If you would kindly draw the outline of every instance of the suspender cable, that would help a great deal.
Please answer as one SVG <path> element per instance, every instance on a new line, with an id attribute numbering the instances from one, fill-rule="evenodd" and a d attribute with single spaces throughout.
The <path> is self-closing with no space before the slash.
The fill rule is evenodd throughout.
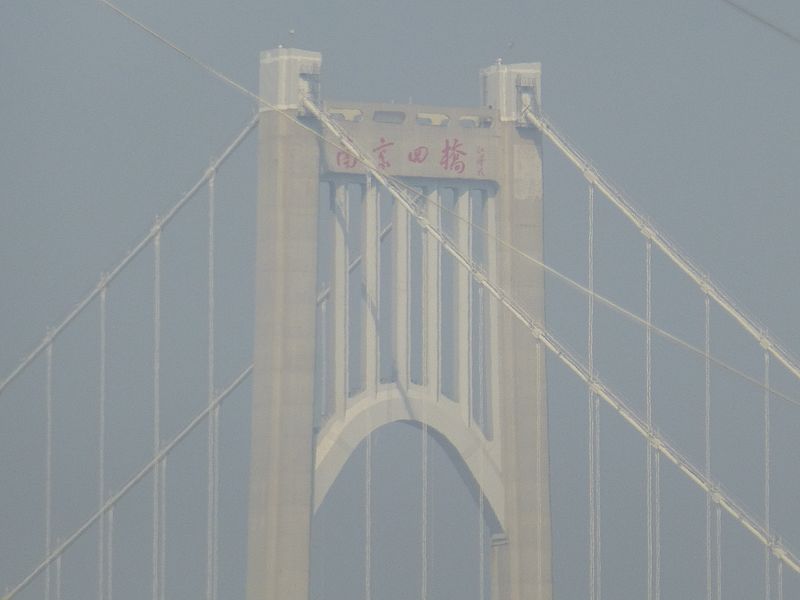
<path id="1" fill-rule="evenodd" d="M 711 367 L 709 358 L 710 352 L 710 297 L 705 293 L 704 298 L 705 321 L 704 336 L 705 342 L 705 408 L 704 417 L 705 463 L 705 474 L 707 478 L 711 479 L 711 389 L 710 385 Z M 712 577 L 711 518 L 711 494 L 705 493 L 706 507 L 705 539 L 706 549 L 706 597 L 711 600 L 712 596 Z"/>
<path id="2" fill-rule="evenodd" d="M 478 542 L 479 546 L 479 596 L 480 600 L 485 600 L 485 527 L 484 518 L 485 502 L 483 490 L 479 488 L 479 499 L 478 514 L 479 538 Z M 479 466 L 480 475 L 482 479 L 483 466 Z M 482 454 L 479 462 L 483 462 Z"/>
<path id="3" fill-rule="evenodd" d="M 100 356 L 98 428 L 98 505 L 101 508 L 105 500 L 105 440 L 106 434 L 105 430 L 106 378 L 106 331 L 107 313 L 106 309 L 107 295 L 107 287 L 104 284 L 99 296 Z M 105 520 L 101 518 L 98 523 L 98 600 L 103 600 L 104 596 L 105 576 Z"/>
<path id="4" fill-rule="evenodd" d="M 660 470 L 661 452 L 655 452 L 653 473 L 654 483 L 654 491 L 653 495 L 654 505 L 654 545 L 655 549 L 654 566 L 654 600 L 660 600 L 661 584 L 660 586 L 661 576 L 661 488 Z"/>
<path id="5" fill-rule="evenodd" d="M 159 568 L 159 600 L 165 600 L 166 564 L 166 495 L 167 463 L 167 458 L 165 455 L 161 463 L 160 474 L 161 479 L 160 486 L 160 503 L 159 512 L 160 522 L 159 557 L 160 561 Z"/>
<path id="6" fill-rule="evenodd" d="M 106 585 L 105 598 L 107 600 L 112 600 L 113 596 L 113 539 L 114 517 L 114 508 L 112 505 L 107 512 L 107 520 L 108 524 L 107 528 L 106 557 L 106 574 L 105 581 Z"/>
<path id="7" fill-rule="evenodd" d="M 549 499 L 544 495 L 543 486 L 538 485 L 539 494 L 537 512 L 537 522 L 539 534 L 537 538 L 537 568 L 539 596 L 544 598 L 544 554 L 545 550 L 543 540 L 544 536 L 540 533 L 544 531 L 543 514 L 543 508 Z M 541 420 L 541 410 L 536 410 L 536 430 L 537 440 L 536 444 L 537 454 L 537 481 L 541 481 L 544 474 L 543 457 L 544 450 L 543 445 L 543 439 L 546 426 Z M 544 391 L 542 385 L 542 371 L 545 367 L 541 341 L 537 340 L 536 345 L 537 376 L 536 387 L 538 401 L 544 403 Z"/>
<path id="8" fill-rule="evenodd" d="M 321 358 L 321 374 L 320 378 L 321 396 L 319 411 L 319 418 L 321 422 L 331 411 L 329 389 L 329 371 L 328 362 L 329 358 L 328 341 L 329 318 L 328 311 L 328 307 L 330 300 L 330 296 L 320 303 L 320 345 L 322 349 Z"/>
<path id="9" fill-rule="evenodd" d="M 477 338 L 474 343 L 477 350 L 478 378 L 477 392 L 478 402 L 478 425 L 482 432 L 485 431 L 484 355 L 483 348 L 484 338 L 483 327 L 484 323 L 483 316 L 483 288 L 477 288 L 477 318 L 478 322 L 477 333 Z M 479 452 L 478 511 L 479 579 L 479 600 L 485 600 L 485 521 L 484 517 L 485 505 L 484 492 L 482 486 L 484 467 L 484 454 Z"/>
<path id="10" fill-rule="evenodd" d="M 362 321 L 366 330 L 366 338 L 378 339 L 379 329 L 374 316 L 370 314 L 369 305 L 378 302 L 379 276 L 380 267 L 378 234 L 380 218 L 380 196 L 378 183 L 367 172 L 362 197 L 362 211 L 360 255 L 364 265 L 364 274 L 363 283 L 366 289 L 366 318 L 364 314 L 364 305 L 360 309 L 362 313 Z M 372 473 L 373 435 L 371 431 L 367 438 L 365 464 L 365 600 L 371 600 L 372 549 Z M 371 362 L 375 357 L 364 351 L 370 346 L 368 342 L 362 346 L 362 355 L 366 354 L 362 363 L 365 373 L 364 388 L 375 392 L 377 384 L 379 367 Z"/>
<path id="11" fill-rule="evenodd" d="M 716 546 L 715 550 L 716 562 L 716 596 L 717 600 L 722 600 L 722 566 L 721 543 L 722 524 L 721 515 L 721 508 L 719 504 L 716 505 L 715 536 Z"/>
<path id="12" fill-rule="evenodd" d="M 373 161 L 350 140 L 335 121 L 306 98 L 302 103 L 337 140 L 342 146 L 368 169 L 372 174 L 418 222 L 422 229 L 426 232 L 451 254 L 461 266 L 469 270 L 474 280 L 484 287 L 498 302 L 569 369 L 593 390 L 596 396 L 600 398 L 623 419 L 656 450 L 673 464 L 698 487 L 706 492 L 713 492 L 712 499 L 763 545 L 769 546 L 773 554 L 788 565 L 796 572 L 800 573 L 800 561 L 784 544 L 769 539 L 762 525 L 726 493 L 706 478 L 702 471 L 680 453 L 655 430 L 647 426 L 646 422 L 607 386 L 593 376 L 584 363 L 577 358 L 555 337 L 492 281 L 436 227 L 432 225 L 429 219 L 418 211 L 413 201 L 399 187 L 374 165 Z M 656 504 L 657 513 L 660 507 Z"/>
<path id="13" fill-rule="evenodd" d="M 216 571 L 217 566 L 218 526 L 218 509 L 217 504 L 219 479 L 218 466 L 218 436 L 219 430 L 218 407 L 210 411 L 208 422 L 207 449 L 207 545 L 206 568 L 206 600 L 215 600 L 217 593 Z M 215 229 L 215 172 L 213 172 L 208 181 L 208 286 L 207 295 L 208 305 L 207 332 L 208 336 L 207 371 L 207 391 L 209 406 L 215 399 L 215 331 L 214 316 L 215 308 L 214 273 Z"/>
<path id="14" fill-rule="evenodd" d="M 594 223 L 594 186 L 590 183 L 588 190 L 588 232 L 587 255 L 587 289 L 591 292 L 588 296 L 588 325 L 587 358 L 587 365 L 590 371 L 593 372 L 594 332 Z"/>
<path id="15" fill-rule="evenodd" d="M 421 600 L 427 600 L 428 596 L 428 503 L 429 459 L 428 436 L 428 424 L 423 420 L 422 427 L 422 471 L 421 476 L 422 488 L 421 543 Z"/>
<path id="16" fill-rule="evenodd" d="M 598 413 L 594 393 L 590 387 L 588 395 L 589 420 L 588 441 L 589 487 L 588 493 L 589 505 L 589 575 L 590 584 L 589 595 L 590 600 L 600 600 L 599 584 L 598 533 L 599 534 L 597 488 L 598 461 L 597 452 L 598 445 L 597 422 Z M 588 237 L 587 288 L 593 293 L 594 287 L 594 186 L 590 183 L 588 201 Z M 590 293 L 588 300 L 587 364 L 590 375 L 594 376 L 593 354 L 594 348 L 594 296 Z"/>
<path id="17" fill-rule="evenodd" d="M 161 325 L 160 321 L 161 251 L 161 224 L 158 218 L 155 223 L 154 252 L 153 315 L 153 328 L 154 342 L 153 365 L 153 450 L 154 454 L 158 454 L 160 447 L 160 345 Z M 161 471 L 163 464 L 157 463 L 153 472 L 153 500 L 152 539 L 152 600 L 158 600 L 160 588 L 160 558 L 159 554 L 160 546 L 161 509 L 160 495 Z"/>
<path id="18" fill-rule="evenodd" d="M 213 516 L 214 512 L 213 501 L 214 463 L 213 465 L 214 443 L 213 410 L 207 422 L 207 498 L 206 547 L 206 600 L 211 600 L 213 584 Z M 208 309 L 207 320 L 208 324 L 207 333 L 207 399 L 213 398 L 213 376 L 212 372 L 213 350 L 213 215 L 213 187 L 214 175 L 212 175 L 208 183 L 208 275 L 208 287 L 207 291 Z"/>
<path id="19" fill-rule="evenodd" d="M 648 589 L 647 594 L 648 600 L 653 600 L 653 561 L 654 557 L 653 540 L 653 508 L 652 504 L 653 488 L 652 471 L 653 453 L 651 447 L 648 443 L 646 451 L 646 510 L 647 532 L 647 554 L 648 560 L 647 573 Z M 646 417 L 648 426 L 652 427 L 652 364 L 651 329 L 646 327 L 645 332 L 646 351 L 645 356 L 645 368 L 646 390 L 645 400 L 646 404 Z M 652 321 L 652 306 L 651 302 L 652 282 L 651 260 L 652 250 L 651 242 L 646 240 L 646 321 Z"/>
<path id="20" fill-rule="evenodd" d="M 429 435 L 426 411 L 426 403 L 422 402 L 421 474 L 421 569 L 420 596 L 421 600 L 428 600 L 429 539 L 429 528 L 428 524 L 429 510 Z M 432 325 L 429 316 L 429 308 L 428 303 L 433 301 L 430 294 L 424 293 L 429 290 L 429 281 L 435 278 L 430 265 L 430 255 L 432 247 L 425 235 L 425 230 L 420 227 L 419 236 L 419 242 L 422 254 L 421 261 L 422 270 L 420 283 L 423 291 L 420 307 L 422 322 L 422 353 L 421 368 L 423 375 L 422 381 L 428 383 L 434 390 L 439 386 L 431 371 L 429 358 L 432 351 L 429 343 L 433 336 L 429 334 Z M 424 211 L 431 211 L 431 205 L 426 202 L 416 203 Z M 426 200 L 432 196 L 428 192 L 425 196 Z M 415 222 L 412 214 L 409 222 Z"/>
<path id="21" fill-rule="evenodd" d="M 771 536 L 770 513 L 770 481 L 771 477 L 770 456 L 770 408 L 769 377 L 770 353 L 765 348 L 764 355 L 764 383 L 766 387 L 764 391 L 764 507 L 764 525 L 767 536 Z M 765 600 L 770 600 L 771 596 L 771 550 L 769 546 L 765 546 Z"/>
<path id="22" fill-rule="evenodd" d="M 602 552 L 601 529 L 600 475 L 601 471 L 600 466 L 600 414 L 599 409 L 600 405 L 598 396 L 594 393 L 593 398 L 594 422 L 594 459 L 595 471 L 594 477 L 595 497 L 595 556 L 596 562 L 595 571 L 596 583 L 595 587 L 596 591 L 596 600 L 602 599 Z"/>
<path id="23" fill-rule="evenodd" d="M 661 588 L 660 584 L 661 564 L 661 537 L 660 533 L 661 521 L 660 466 L 661 455 L 652 445 L 648 443 L 648 553 L 651 564 L 648 568 L 648 578 L 651 584 L 652 600 L 659 600 Z M 646 327 L 646 386 L 647 424 L 652 431 L 653 427 L 652 363 L 652 327 Z M 646 246 L 646 303 L 647 323 L 652 322 L 652 243 L 647 239 Z"/>
<path id="24" fill-rule="evenodd" d="M 777 600 L 783 600 L 784 596 L 783 595 L 783 562 L 779 560 L 777 567 Z"/>
<path id="25" fill-rule="evenodd" d="M 595 537 L 596 529 L 596 524 L 595 479 L 594 481 L 595 467 L 594 444 L 595 414 L 593 404 L 593 393 L 590 388 L 588 396 L 588 438 L 587 442 L 588 458 L 588 492 L 589 514 L 589 600 L 596 600 L 596 541 Z M 589 261 L 587 272 L 589 290 L 593 292 L 593 225 L 594 217 L 593 186 L 589 185 L 588 235 Z M 590 374 L 593 372 L 593 327 L 594 299 L 591 293 L 588 297 L 589 308 L 588 317 L 587 363 Z"/>
<path id="26" fill-rule="evenodd" d="M 56 570 L 55 579 L 55 600 L 61 600 L 62 595 L 61 594 L 62 584 L 61 586 L 62 563 L 62 556 L 59 556 L 56 561 L 55 572 Z"/>
<path id="27" fill-rule="evenodd" d="M 45 387 L 46 419 L 45 477 L 45 552 L 49 555 L 52 543 L 52 481 L 53 421 L 53 388 L 52 381 L 53 347 L 51 341 L 46 347 L 46 383 Z M 49 600 L 51 591 L 51 578 L 49 565 L 45 573 L 45 600 Z"/>
<path id="28" fill-rule="evenodd" d="M 364 587 L 366 600 L 371 600 L 371 570 L 372 532 L 372 433 L 367 435 L 366 444 L 365 469 L 365 572 Z"/>

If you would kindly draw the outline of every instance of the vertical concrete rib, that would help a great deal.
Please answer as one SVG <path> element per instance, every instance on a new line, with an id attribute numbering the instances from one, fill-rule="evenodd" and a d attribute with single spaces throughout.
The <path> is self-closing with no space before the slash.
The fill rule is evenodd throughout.
<path id="1" fill-rule="evenodd" d="M 378 190 L 372 177 L 368 175 L 364 195 L 363 209 L 364 221 L 364 234 L 362 238 L 362 260 L 364 264 L 365 273 L 364 277 L 366 314 L 364 324 L 364 333 L 362 337 L 364 346 L 365 387 L 367 394 L 367 398 L 373 398 L 376 392 L 378 379 L 378 319 L 379 301 L 378 297 L 379 265 L 378 257 L 379 253 L 378 239 L 379 219 Z"/>
<path id="2" fill-rule="evenodd" d="M 333 355 L 334 365 L 334 401 L 336 418 L 343 418 L 345 414 L 348 391 L 347 377 L 348 369 L 347 361 L 348 353 L 346 328 L 347 324 L 347 299 L 348 265 L 346 235 L 348 219 L 346 196 L 346 186 L 340 183 L 334 183 L 335 220 L 334 227 L 334 261 L 333 265 L 334 329 Z"/>
<path id="3" fill-rule="evenodd" d="M 470 296 L 471 274 L 464 268 L 456 267 L 457 303 L 457 317 L 456 321 L 457 333 L 456 366 L 457 398 L 460 404 L 462 418 L 468 426 L 471 422 L 471 399 L 470 386 L 471 380 L 470 357 L 472 346 L 470 320 Z M 455 189 L 456 199 L 456 245 L 466 256 L 471 256 L 469 225 L 471 221 L 470 206 L 470 196 L 468 187 L 461 187 Z"/>
<path id="4" fill-rule="evenodd" d="M 429 234 L 425 234 L 425 327 L 426 351 L 425 359 L 426 383 L 429 389 L 429 398 L 438 399 L 440 391 L 439 374 L 439 305 L 440 255 L 438 241 Z M 427 190 L 427 198 L 426 202 L 427 218 L 432 225 L 438 227 L 439 223 L 439 197 L 438 190 L 435 186 Z"/>
<path id="5" fill-rule="evenodd" d="M 487 295 L 488 299 L 489 344 L 486 350 L 486 367 L 488 371 L 489 383 L 489 390 L 488 409 L 491 420 L 491 439 L 500 439 L 500 435 L 496 435 L 496 429 L 501 421 L 500 400 L 498 392 L 500 388 L 501 374 L 496 361 L 492 358 L 499 352 L 500 344 L 499 330 L 502 308 L 491 295 Z M 488 241 L 498 237 L 497 203 L 497 195 L 491 194 L 487 199 L 487 227 L 490 234 L 487 238 L 487 274 L 490 280 L 496 281 L 497 279 L 499 257 L 497 245 Z"/>
<path id="6" fill-rule="evenodd" d="M 395 201 L 393 211 L 394 243 L 394 257 L 395 261 L 393 294 L 395 303 L 393 324 L 395 345 L 395 359 L 397 382 L 401 390 L 407 390 L 410 382 L 409 373 L 409 329 L 410 325 L 409 310 L 409 214 Z"/>

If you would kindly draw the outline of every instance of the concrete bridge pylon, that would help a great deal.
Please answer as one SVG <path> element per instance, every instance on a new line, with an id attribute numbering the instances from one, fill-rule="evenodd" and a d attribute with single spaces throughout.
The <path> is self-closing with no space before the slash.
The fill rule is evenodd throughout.
<path id="1" fill-rule="evenodd" d="M 496 64 L 480 71 L 482 107 L 474 108 L 322 101 L 319 89 L 320 53 L 279 47 L 261 54 L 260 95 L 273 107 L 261 111 L 259 130 L 256 298 L 247 600 L 308 600 L 311 519 L 352 452 L 372 431 L 397 420 L 423 423 L 446 438 L 491 508 L 501 531 L 493 537 L 490 558 L 493 600 L 549 600 L 552 596 L 546 387 L 543 348 L 453 260 L 376 182 L 365 168 L 335 144 L 303 108 L 302 99 L 309 97 L 335 119 L 359 147 L 371 153 L 380 169 L 410 185 L 430 223 L 439 229 L 491 279 L 535 318 L 544 322 L 544 277 L 540 268 L 508 249 L 512 246 L 533 257 L 542 258 L 542 146 L 540 133 L 527 123 L 526 112 L 539 110 L 540 64 Z M 299 127 L 285 112 L 305 123 L 311 130 Z"/>

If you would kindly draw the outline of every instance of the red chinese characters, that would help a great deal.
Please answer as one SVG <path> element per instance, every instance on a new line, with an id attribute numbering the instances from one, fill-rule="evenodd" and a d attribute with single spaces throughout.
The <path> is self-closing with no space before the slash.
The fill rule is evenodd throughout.
<path id="1" fill-rule="evenodd" d="M 336 157 L 336 162 L 337 166 L 348 169 L 352 169 L 356 167 L 357 162 L 356 158 L 345 150 L 338 150 Z"/>
<path id="2" fill-rule="evenodd" d="M 391 166 L 391 163 L 388 158 L 388 152 L 391 147 L 394 146 L 394 142 L 389 142 L 382 136 L 379 141 L 379 145 L 372 150 L 373 153 L 377 155 L 378 161 L 378 168 L 385 169 Z"/>
<path id="3" fill-rule="evenodd" d="M 477 175 L 480 177 L 485 176 L 485 162 L 486 158 L 485 149 L 483 146 L 478 146 L 476 154 L 476 165 Z"/>
<path id="4" fill-rule="evenodd" d="M 427 158 L 429 153 L 429 149 L 425 146 L 418 146 L 408 153 L 408 158 L 409 162 L 416 163 L 423 163 Z"/>
<path id="5" fill-rule="evenodd" d="M 459 174 L 463 173 L 465 169 L 464 157 L 466 156 L 466 152 L 462 149 L 463 145 L 457 138 L 450 139 L 446 137 L 444 146 L 441 152 L 440 166 L 446 171 L 453 171 Z"/>
<path id="6" fill-rule="evenodd" d="M 416 165 L 411 172 L 417 172 L 418 168 L 437 158 L 435 154 L 438 148 L 438 164 L 440 169 L 454 176 L 469 174 L 469 176 L 485 178 L 490 168 L 489 153 L 485 145 L 470 145 L 467 151 L 468 143 L 457 137 L 443 138 L 431 145 L 406 145 L 402 140 L 398 142 L 386 136 L 380 136 L 371 149 L 375 167 L 384 171 L 393 167 L 402 168 L 397 162 L 399 161 L 406 165 L 406 169 Z M 335 155 L 335 166 L 341 170 L 350 170 L 361 168 L 361 160 L 342 147 Z"/>

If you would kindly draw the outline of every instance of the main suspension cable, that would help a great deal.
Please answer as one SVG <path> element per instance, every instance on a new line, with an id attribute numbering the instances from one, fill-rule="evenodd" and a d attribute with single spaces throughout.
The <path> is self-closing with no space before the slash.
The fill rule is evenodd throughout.
<path id="1" fill-rule="evenodd" d="M 707 491 L 715 491 L 714 500 L 718 507 L 723 507 L 764 544 L 770 547 L 773 554 L 795 570 L 800 569 L 796 560 L 780 543 L 772 544 L 764 534 L 762 528 L 725 495 L 704 478 L 702 474 L 658 436 L 603 385 L 593 380 L 591 373 L 587 373 L 582 365 L 562 348 L 548 333 L 527 317 L 526 313 L 517 307 L 479 271 L 473 269 L 473 276 L 517 318 L 527 325 L 539 339 L 589 385 L 595 388 L 598 394 L 644 436 L 653 447 L 673 462 L 688 476 Z M 765 344 L 765 348 L 796 376 L 800 377 L 800 371 L 793 360 L 772 340 L 758 330 L 756 326 L 735 307 L 717 288 L 712 286 L 711 291 L 716 302 L 722 306 L 747 330 Z M 623 213 L 629 218 L 633 215 L 652 238 L 663 252 L 675 262 L 678 257 L 680 266 L 685 266 L 698 278 L 697 283 L 710 283 L 707 279 L 658 234 L 651 229 L 619 196 L 612 193 L 617 202 L 622 202 Z M 232 86 L 263 104 L 268 104 L 257 96 L 202 62 L 198 61 L 105 0 L 101 1 L 161 41 Z M 596 182 L 604 193 L 610 188 L 588 164 L 584 163 L 587 167 L 587 172 L 598 178 Z M 0 391 L 27 365 L 23 363 L 0 387 Z M 554 132 L 551 125 L 540 127 L 552 141 Z M 455 250 L 445 241 L 440 238 L 439 242 L 451 253 Z M 353 146 L 340 138 L 342 145 L 352 151 Z M 390 181 L 384 176 L 382 182 L 388 189 Z M 569 156 L 578 156 L 567 146 Z M 419 219 L 425 220 L 413 212 L 413 208 L 406 206 Z M 528 112 L 528 119 L 532 121 L 534 117 Z M 362 155 L 358 159 L 367 165 Z M 458 261 L 468 268 L 468 262 Z M 425 222 L 422 227 L 431 230 Z M 541 125 L 541 117 L 536 117 Z M 564 142 L 556 135 L 560 143 Z"/>
<path id="2" fill-rule="evenodd" d="M 299 121 L 293 114 L 270 103 L 206 63 L 190 54 L 127 13 L 108 0 L 99 0 L 104 4 L 133 24 L 214 76 L 263 106 L 283 116 L 329 145 L 341 150 L 346 150 L 344 146 L 324 136 L 308 125 Z M 701 356 L 702 350 L 645 320 L 609 299 L 590 291 L 574 280 L 504 240 L 500 239 L 484 228 L 474 224 L 475 229 L 487 235 L 491 239 L 528 261 L 532 262 L 584 294 L 593 293 L 596 300 L 626 317 L 654 331 L 659 335 Z M 28 355 L 0 385 L 0 393 L 39 355 L 46 345 L 46 339 Z M 97 294 L 100 289 L 94 289 L 53 332 L 53 337 L 57 336 L 72 320 L 80 314 Z M 151 241 L 149 235 L 138 244 L 108 276 L 110 281 Z M 712 362 L 758 387 L 764 386 L 761 381 L 712 356 Z M 163 224 L 167 223 L 189 198 L 193 196 L 211 174 L 211 168 L 204 176 L 190 191 L 162 220 Z M 212 169 L 216 169 L 259 121 L 256 114 L 241 139 L 235 140 L 216 163 L 212 165 Z M 770 390 L 771 394 L 793 404 L 800 406 L 800 399 L 791 398 L 777 390 Z M 411 189 L 407 185 L 393 177 L 387 177 L 399 186 Z M 463 216 L 453 213 L 456 219 L 463 220 Z M 448 212 L 454 212 L 446 207 L 439 207 Z M 773 342 L 770 347 L 778 347 Z M 527 118 L 532 118 L 529 112 Z"/>
<path id="3" fill-rule="evenodd" d="M 750 318 L 704 273 L 642 215 L 608 181 L 542 114 L 536 114 L 527 107 L 523 117 L 553 143 L 581 172 L 587 180 L 594 184 L 613 205 L 635 226 L 644 237 L 649 239 L 702 290 L 707 294 L 790 372 L 800 381 L 800 363 L 792 357 L 758 324 Z"/>
<path id="4" fill-rule="evenodd" d="M 582 165 L 582 172 L 592 182 L 644 233 L 654 236 L 653 240 L 666 255 L 689 274 L 699 284 L 712 286 L 714 300 L 724 304 L 724 308 L 752 334 L 761 341 L 762 334 L 756 325 L 739 311 L 730 299 L 726 296 L 686 258 L 681 254 L 638 213 L 596 170 L 542 115 L 534 115 L 528 106 L 523 112 L 526 119 L 545 133 L 565 155 L 577 165 Z M 258 106 L 274 111 L 334 148 L 347 151 L 341 140 L 332 140 L 308 125 L 298 120 L 292 112 L 272 104 L 207 63 L 179 47 L 168 39 L 117 6 L 109 0 L 98 0 L 125 19 L 157 40 L 220 80 L 256 102 Z M 644 320 L 640 317 L 607 299 L 599 295 L 595 295 L 596 300 L 643 325 L 650 327 L 658 334 L 702 356 L 702 350 Z M 505 247 L 526 260 L 531 261 L 583 293 L 590 293 L 583 286 L 505 241 L 497 238 L 490 232 L 476 226 L 480 230 Z M 782 364 L 800 379 L 800 366 L 775 341 L 765 336 L 770 352 L 780 354 Z M 757 379 L 713 357 L 712 362 L 760 387 L 762 383 Z M 793 399 L 775 390 L 769 390 L 772 394 L 800 406 L 800 399 Z M 406 184 L 391 176 L 385 176 L 399 186 L 411 190 Z M 358 157 L 354 157 L 362 166 L 367 164 Z M 462 219 L 460 215 L 454 214 L 455 218 Z"/>
<path id="5" fill-rule="evenodd" d="M 55 327 L 48 331 L 44 338 L 17 366 L 0 384 L 0 395 L 65 329 L 72 322 L 78 317 L 101 292 L 106 287 L 153 241 L 156 233 L 155 229 L 151 229 L 124 257 L 119 263 L 106 273 L 102 274 L 95 288 L 81 300 L 69 314 Z M 162 216 L 158 220 L 162 229 L 175 217 L 206 183 L 214 171 L 220 167 L 241 144 L 255 128 L 259 119 L 258 115 L 254 115 L 217 158 L 213 161 L 211 166 L 178 201 Z"/>

